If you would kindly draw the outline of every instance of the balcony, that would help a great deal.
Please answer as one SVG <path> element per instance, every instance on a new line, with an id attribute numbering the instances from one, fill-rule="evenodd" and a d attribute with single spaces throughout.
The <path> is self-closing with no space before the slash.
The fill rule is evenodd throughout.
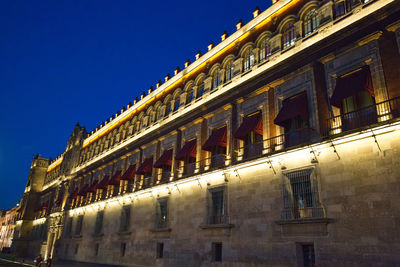
<path id="1" fill-rule="evenodd" d="M 327 120 L 327 136 L 332 136 L 337 135 L 342 133 L 367 127 L 371 125 L 387 122 L 388 121 L 400 117 L 400 97 L 399 97 L 368 106 L 358 110 L 336 116 Z"/>
<path id="2" fill-rule="evenodd" d="M 218 154 L 204 160 L 205 165 L 205 169 L 210 170 L 221 168 L 225 166 L 226 156 L 227 155 L 222 154 Z"/>
<path id="3" fill-rule="evenodd" d="M 167 170 L 162 170 L 162 172 L 160 173 L 158 173 L 158 180 L 160 184 L 167 183 L 169 182 L 172 174 L 172 172 Z"/>

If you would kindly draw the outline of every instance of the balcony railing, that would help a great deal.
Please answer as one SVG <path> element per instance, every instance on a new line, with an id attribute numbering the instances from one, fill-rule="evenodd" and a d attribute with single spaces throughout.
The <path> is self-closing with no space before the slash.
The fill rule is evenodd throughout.
<path id="1" fill-rule="evenodd" d="M 327 120 L 327 130 L 328 128 L 327 136 L 330 136 L 357 129 L 384 122 L 393 119 L 400 117 L 400 97 L 381 102 L 377 104 L 368 106 L 361 109 L 339 115 L 334 117 Z"/>
<path id="2" fill-rule="evenodd" d="M 169 182 L 172 175 L 172 173 L 173 172 L 164 170 L 160 173 L 158 173 L 158 180 L 160 184 Z"/>
<path id="3" fill-rule="evenodd" d="M 327 130 L 320 135 L 313 129 L 309 128 L 300 129 L 266 139 L 260 142 L 239 148 L 229 161 L 226 155 L 218 155 L 195 162 L 189 163 L 185 162 L 177 171 L 178 176 L 174 175 L 174 179 L 186 177 L 196 174 L 218 169 L 230 164 L 244 160 L 248 160 L 272 154 L 295 147 L 316 142 L 324 138 L 345 132 L 381 124 L 387 123 L 394 119 L 400 118 L 400 97 L 388 100 L 351 112 L 333 117 L 327 120 Z M 107 194 L 107 190 L 103 190 L 99 197 L 94 197 L 87 203 L 86 199 L 81 197 L 72 202 L 70 199 L 66 207 L 72 209 L 87 204 L 125 193 L 130 193 L 142 189 L 148 188 L 154 185 L 152 176 L 148 173 L 143 181 L 142 187 L 137 183 L 129 183 L 127 190 L 120 191 L 116 186 L 111 194 Z M 286 210 L 282 216 L 287 219 L 296 219 L 306 217 L 317 217 L 324 212 L 320 208 L 312 207 L 314 208 L 294 209 Z M 164 171 L 156 178 L 161 178 L 159 183 L 169 183 L 171 176 L 171 172 Z"/>

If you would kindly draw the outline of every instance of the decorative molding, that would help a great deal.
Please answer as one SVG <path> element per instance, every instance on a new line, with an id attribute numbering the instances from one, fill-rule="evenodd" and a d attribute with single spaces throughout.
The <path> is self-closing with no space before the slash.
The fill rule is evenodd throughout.
<path id="1" fill-rule="evenodd" d="M 362 46 L 372 41 L 377 40 L 380 38 L 383 33 L 382 31 L 377 31 L 373 33 L 372 33 L 361 39 L 356 43 L 360 46 Z"/>

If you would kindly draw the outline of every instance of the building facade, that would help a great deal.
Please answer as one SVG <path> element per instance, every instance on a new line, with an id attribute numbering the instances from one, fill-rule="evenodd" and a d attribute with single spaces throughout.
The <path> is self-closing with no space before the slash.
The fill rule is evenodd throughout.
<path id="1" fill-rule="evenodd" d="M 400 233 L 400 77 L 400 3 L 393 0 L 356 0 L 322 1 L 280 0 L 263 12 L 256 8 L 250 22 L 236 24 L 237 31 L 231 35 L 224 33 L 218 45 L 210 44 L 205 54 L 198 53 L 193 63 L 187 61 L 183 69 L 176 68 L 174 76 L 168 75 L 151 89 L 89 133 L 79 125 L 75 127 L 63 154 L 53 161 L 37 156 L 32 163 L 16 226 L 13 249 L 20 256 L 33 257 L 39 254 L 64 260 L 131 266 L 338 266 L 400 266 Z"/>
<path id="2" fill-rule="evenodd" d="M 18 207 L 13 207 L 12 209 L 6 210 L 2 210 L 0 214 L 0 222 L 1 226 L 0 231 L 0 251 L 7 253 L 9 253 L 11 249 L 12 241 L 14 234 L 14 230 L 18 216 Z"/>

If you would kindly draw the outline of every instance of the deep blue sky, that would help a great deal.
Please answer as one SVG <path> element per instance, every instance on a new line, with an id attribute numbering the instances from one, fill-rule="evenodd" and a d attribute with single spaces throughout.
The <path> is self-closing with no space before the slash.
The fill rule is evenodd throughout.
<path id="1" fill-rule="evenodd" d="M 245 23 L 251 19 L 253 11 L 257 5 L 263 12 L 270 4 L 270 0 L 253 0 L 247 1 L 237 0 L 175 1 L 93 0 L 68 0 L 10 1 L 2 0 L 0 4 L 0 108 L 1 115 L 0 128 L 0 208 L 10 208 L 22 195 L 25 186 L 32 157 L 38 153 L 45 157 L 54 158 L 63 152 L 68 138 L 74 126 L 78 122 L 90 131 L 145 90 L 170 73 L 172 74 L 176 66 L 182 67 L 188 57 L 194 62 L 194 56 L 198 50 L 205 52 L 210 41 L 219 42 L 223 31 L 234 32 L 237 21 L 242 18 Z"/>

